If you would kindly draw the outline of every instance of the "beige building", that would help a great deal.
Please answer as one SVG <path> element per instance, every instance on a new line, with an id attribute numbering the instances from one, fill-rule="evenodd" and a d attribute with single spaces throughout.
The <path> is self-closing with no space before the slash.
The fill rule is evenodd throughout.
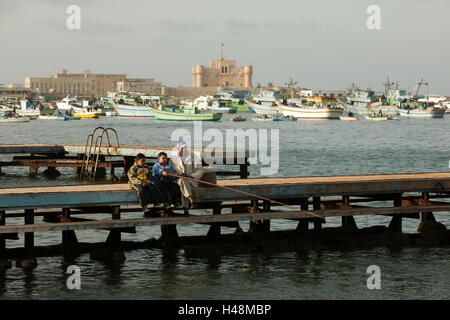
<path id="1" fill-rule="evenodd" d="M 8 84 L 8 87 L 0 87 L 0 97 L 4 97 L 17 98 L 24 99 L 31 98 L 31 89 L 22 87 L 10 86 Z"/>
<path id="2" fill-rule="evenodd" d="M 154 95 L 161 95 L 161 90 L 162 84 L 159 82 L 155 82 L 154 79 L 144 79 L 132 78 L 128 78 L 123 81 L 116 82 L 116 92 L 124 92 L 122 91 L 130 92 L 136 92 Z"/>
<path id="3" fill-rule="evenodd" d="M 232 89 L 250 89 L 252 86 L 252 75 L 253 69 L 251 65 L 237 66 L 235 60 L 225 60 L 222 58 L 210 61 L 210 67 L 206 67 L 202 65 L 197 65 L 192 67 L 192 76 L 193 82 L 192 86 L 197 88 L 202 87 L 228 87 Z"/>
<path id="4" fill-rule="evenodd" d="M 88 72 L 81 74 L 71 74 L 67 73 L 67 70 L 63 70 L 59 73 L 55 73 L 52 77 L 46 78 L 29 77 L 25 78 L 25 88 L 29 88 L 33 92 L 41 94 L 69 95 L 67 94 L 82 96 L 102 96 L 106 94 L 106 92 L 115 90 L 117 82 L 125 81 L 126 75 L 124 74 L 92 74 Z"/>

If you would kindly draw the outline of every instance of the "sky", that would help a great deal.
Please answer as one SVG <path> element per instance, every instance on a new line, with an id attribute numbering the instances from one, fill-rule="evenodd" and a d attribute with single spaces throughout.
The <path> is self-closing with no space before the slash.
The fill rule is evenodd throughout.
<path id="1" fill-rule="evenodd" d="M 81 73 L 88 69 L 93 73 L 125 73 L 129 77 L 153 78 L 167 86 L 192 86 L 191 67 L 198 64 L 209 65 L 210 60 L 220 58 L 221 43 L 224 42 L 224 59 L 236 59 L 238 65 L 253 64 L 253 83 L 283 85 L 291 78 L 301 86 L 307 88 L 336 90 L 349 88 L 353 82 L 363 88 L 381 90 L 387 76 L 405 89 L 413 88 L 422 77 L 428 82 L 430 94 L 450 94 L 450 43 L 448 36 L 450 29 L 450 0 L 226 0 L 163 0 L 0 0 L 0 83 L 22 83 L 27 76 L 46 77 L 62 69 L 67 69 L 69 73 Z M 68 5 L 78 5 L 81 11 L 81 29 L 69 30 L 65 24 L 70 15 L 66 13 Z M 366 11 L 371 4 L 380 7 L 380 30 L 368 30 L 366 23 L 370 15 Z"/>

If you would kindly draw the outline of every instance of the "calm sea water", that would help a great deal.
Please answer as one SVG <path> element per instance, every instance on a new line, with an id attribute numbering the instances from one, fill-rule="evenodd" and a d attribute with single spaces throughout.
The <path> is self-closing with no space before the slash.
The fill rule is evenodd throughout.
<path id="1" fill-rule="evenodd" d="M 26 299 L 79 299 L 282 299 L 450 299 L 448 272 L 450 268 L 450 248 L 410 248 L 400 249 L 376 248 L 365 250 L 337 251 L 312 250 L 302 253 L 282 253 L 266 255 L 232 255 L 214 259 L 186 258 L 182 249 L 176 255 L 164 256 L 160 250 L 138 250 L 126 253 L 127 260 L 122 265 L 114 266 L 91 260 L 87 253 L 68 263 L 63 257 L 38 258 L 38 268 L 27 272 L 15 267 L 0 273 L 0 297 Z M 450 118 L 431 120 L 409 119 L 379 123 L 362 120 L 355 122 L 329 121 L 269 122 L 252 122 L 231 123 L 227 114 L 220 123 L 203 123 L 203 129 L 216 128 L 225 133 L 227 129 L 243 128 L 279 129 L 280 151 L 279 176 L 340 175 L 353 174 L 449 171 L 450 149 Z M 178 128 L 185 128 L 193 132 L 193 125 L 189 123 L 175 123 L 141 119 L 102 118 L 97 120 L 63 121 L 38 120 L 23 124 L 0 125 L 0 144 L 84 142 L 88 134 L 97 126 L 113 127 L 118 130 L 121 144 L 128 144 L 170 147 L 175 143 L 171 141 L 171 133 Z M 41 175 L 31 179 L 27 177 L 28 168 L 2 168 L 5 175 L 0 178 L 0 187 L 74 184 L 73 169 L 61 169 L 62 175 L 54 180 L 48 180 Z M 82 290 L 68 290 L 66 286 L 68 264 L 77 264 L 81 269 Z M 368 265 L 378 265 L 381 269 L 381 290 L 368 290 L 366 286 Z M 161 235 L 158 227 L 142 227 L 133 235 L 123 234 L 123 239 L 144 240 Z M 108 236 L 106 231 L 77 231 L 79 241 L 103 241 Z M 388 225 L 389 217 L 356 217 L 357 226 Z M 39 233 L 35 235 L 37 245 L 56 244 L 61 241 L 61 234 Z M 178 227 L 180 236 L 206 234 L 208 226 L 189 225 Z M 295 227 L 295 223 L 287 221 L 273 221 L 271 229 L 280 230 Z M 418 220 L 404 219 L 404 232 L 415 232 Z M 448 212 L 436 214 L 436 218 L 450 229 L 450 218 Z M 260 165 L 250 166 L 251 177 L 260 176 Z M 329 219 L 326 226 L 339 226 L 340 219 Z M 8 247 L 21 246 L 22 240 L 6 242 Z M 1 156 L 0 161 L 12 157 Z M 234 231 L 223 228 L 224 233 Z M 21 223 L 12 220 L 7 223 Z M 124 217 L 140 215 L 128 214 Z M 249 226 L 243 223 L 244 230 Z"/>

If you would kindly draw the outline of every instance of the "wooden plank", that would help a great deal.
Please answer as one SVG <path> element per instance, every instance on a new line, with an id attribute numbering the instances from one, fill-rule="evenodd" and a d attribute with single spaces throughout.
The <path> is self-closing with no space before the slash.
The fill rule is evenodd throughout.
<path id="1" fill-rule="evenodd" d="M 110 228 L 118 228 L 140 226 L 169 225 L 199 223 L 206 223 L 236 221 L 262 220 L 269 219 L 311 219 L 311 215 L 303 211 L 275 211 L 271 212 L 243 213 L 237 214 L 193 215 L 185 217 L 145 218 L 141 218 L 114 220 L 100 220 L 84 222 L 51 223 L 47 224 L 17 225 L 0 226 L 0 234 L 9 233 L 37 232 L 87 229 Z M 425 210 L 430 211 L 450 211 L 450 203 L 449 205 L 429 206 L 403 207 L 381 207 L 366 209 L 355 208 L 349 209 L 331 209 L 311 211 L 322 217 L 333 217 L 363 215 L 383 215 L 404 214 L 421 212 Z"/>

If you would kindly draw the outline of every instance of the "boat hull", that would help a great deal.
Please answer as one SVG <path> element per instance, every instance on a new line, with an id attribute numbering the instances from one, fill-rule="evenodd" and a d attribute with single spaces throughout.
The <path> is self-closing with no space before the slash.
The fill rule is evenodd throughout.
<path id="1" fill-rule="evenodd" d="M 364 115 L 364 116 L 372 113 L 373 112 L 377 113 L 381 110 L 382 114 L 392 115 L 394 116 L 399 114 L 399 110 L 395 107 L 389 106 L 377 106 L 373 107 L 365 106 L 359 106 L 347 104 L 344 105 L 344 110 L 347 112 L 351 112 L 354 114 Z"/>
<path id="2" fill-rule="evenodd" d="M 0 118 L 0 123 L 19 123 L 30 122 L 30 118 L 28 117 L 20 117 L 18 118 Z"/>
<path id="3" fill-rule="evenodd" d="M 156 119 L 160 120 L 173 121 L 217 121 L 221 119 L 223 114 L 221 113 L 193 113 L 175 112 L 155 109 L 154 108 L 153 113 Z"/>
<path id="4" fill-rule="evenodd" d="M 322 119 L 326 120 L 331 119 L 339 119 L 343 112 L 343 108 L 324 107 L 326 108 L 306 107 L 280 106 L 282 114 L 286 117 L 290 116 L 301 119 L 316 119 L 320 120 Z"/>
<path id="5" fill-rule="evenodd" d="M 213 113 L 236 113 L 237 111 L 238 110 L 232 107 L 216 107 L 218 108 L 212 107 L 208 107 L 207 110 Z"/>
<path id="6" fill-rule="evenodd" d="M 117 104 L 116 107 L 117 114 L 121 117 L 147 117 L 154 118 L 155 116 L 153 112 L 154 109 L 146 105 L 139 105 L 135 106 L 129 105 Z"/>
<path id="7" fill-rule="evenodd" d="M 253 110 L 256 114 L 265 115 L 275 115 L 280 112 L 280 110 L 278 106 L 274 106 L 262 105 L 249 102 L 251 103 L 249 103 L 251 110 Z"/>
<path id="8" fill-rule="evenodd" d="M 444 116 L 445 111 L 444 109 L 424 110 L 407 110 L 399 109 L 400 116 L 404 117 L 419 118 L 443 118 Z"/>

